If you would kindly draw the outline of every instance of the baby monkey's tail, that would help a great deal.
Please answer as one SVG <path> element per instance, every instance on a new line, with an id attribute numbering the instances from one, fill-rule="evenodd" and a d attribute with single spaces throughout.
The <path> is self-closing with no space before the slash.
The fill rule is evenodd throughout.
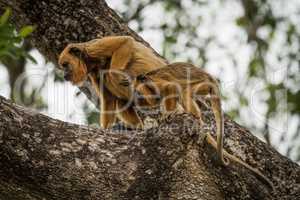
<path id="1" fill-rule="evenodd" d="M 229 160 L 225 158 L 224 159 L 223 150 L 223 146 L 224 128 L 224 118 L 221 103 L 220 95 L 217 87 L 214 86 L 212 87 L 213 91 L 212 95 L 210 98 L 212 109 L 212 110 L 214 114 L 216 124 L 217 144 L 216 150 L 217 148 L 217 153 L 222 164 L 226 166 L 230 164 Z"/>
<path id="2" fill-rule="evenodd" d="M 269 186 L 270 186 L 271 189 L 274 190 L 274 186 L 272 182 L 264 175 L 258 170 L 252 167 L 243 161 L 233 155 L 232 155 L 225 150 L 223 150 L 223 153 L 225 157 L 225 159 L 227 159 L 231 161 L 235 162 L 243 166 L 254 173 L 256 176 L 257 177 Z M 213 137 L 213 136 L 208 133 L 207 132 L 206 138 L 207 142 L 211 145 L 216 149 L 218 148 L 217 142 L 216 141 Z M 229 164 L 230 163 L 226 161 L 226 163 L 227 163 Z"/>

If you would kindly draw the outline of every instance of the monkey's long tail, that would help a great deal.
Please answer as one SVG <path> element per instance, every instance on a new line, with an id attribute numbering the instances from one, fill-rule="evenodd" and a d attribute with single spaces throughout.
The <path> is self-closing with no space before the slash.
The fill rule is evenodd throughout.
<path id="1" fill-rule="evenodd" d="M 216 124 L 217 138 L 217 153 L 219 157 L 222 164 L 226 166 L 230 164 L 229 160 L 223 157 L 223 145 L 224 127 L 224 120 L 222 108 L 221 104 L 221 100 L 219 95 L 218 88 L 217 88 L 213 86 L 214 93 L 213 96 L 209 97 L 211 98 L 212 109 L 214 114 Z"/>
<path id="2" fill-rule="evenodd" d="M 256 176 L 257 177 L 269 186 L 270 186 L 271 189 L 274 190 L 274 186 L 272 182 L 264 175 L 258 170 L 252 167 L 238 158 L 224 150 L 223 152 L 224 156 L 230 160 L 239 164 L 243 166 L 254 173 Z M 213 136 L 208 133 L 207 132 L 206 138 L 207 142 L 213 146 L 216 150 L 218 147 L 218 145 L 216 141 L 213 137 Z"/>

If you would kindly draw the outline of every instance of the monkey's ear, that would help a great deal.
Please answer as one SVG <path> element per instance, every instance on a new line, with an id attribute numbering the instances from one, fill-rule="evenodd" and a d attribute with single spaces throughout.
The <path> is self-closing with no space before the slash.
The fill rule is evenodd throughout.
<path id="1" fill-rule="evenodd" d="M 83 53 L 79 48 L 75 47 L 71 47 L 69 51 L 70 54 L 78 58 L 81 58 L 82 57 L 82 53 Z"/>
<path id="2" fill-rule="evenodd" d="M 91 65 L 93 64 L 92 60 L 88 57 L 85 51 L 80 49 L 77 47 L 71 47 L 69 51 L 70 54 L 80 59 L 86 63 L 87 64 Z"/>

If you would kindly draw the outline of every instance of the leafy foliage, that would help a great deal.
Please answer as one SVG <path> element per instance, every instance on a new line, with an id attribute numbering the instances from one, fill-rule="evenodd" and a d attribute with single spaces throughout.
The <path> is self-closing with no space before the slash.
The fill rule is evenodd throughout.
<path id="1" fill-rule="evenodd" d="M 21 87 L 17 87 L 18 89 L 16 90 L 16 86 L 19 78 L 25 73 L 25 67 L 27 59 L 31 60 L 33 63 L 37 64 L 36 61 L 29 53 L 31 46 L 25 39 L 34 31 L 35 27 L 30 25 L 22 27 L 18 32 L 14 25 L 10 22 L 10 18 L 12 13 L 10 8 L 7 8 L 0 18 L 0 61 L 7 70 L 9 75 L 9 82 L 11 90 L 11 94 L 10 96 L 12 100 L 25 106 L 33 108 L 40 110 L 48 108 L 41 95 L 41 91 L 45 84 L 45 79 L 41 87 L 32 88 L 32 91 L 25 87 L 30 85 L 28 80 L 26 76 L 23 76 Z"/>
<path id="2" fill-rule="evenodd" d="M 33 57 L 32 57 L 22 48 L 21 44 L 25 38 L 29 36 L 34 30 L 34 26 L 26 26 L 21 28 L 19 32 L 17 32 L 15 28 L 9 21 L 9 19 L 11 15 L 11 9 L 7 8 L 3 15 L 0 18 L 0 61 L 7 57 L 14 58 L 12 59 L 17 59 L 21 57 L 27 58 L 34 62 L 36 62 Z"/>
<path id="3" fill-rule="evenodd" d="M 243 74 L 231 74 L 232 78 L 237 77 L 234 84 L 227 93 L 223 91 L 225 96 L 224 100 L 225 104 L 231 101 L 235 102 L 226 111 L 231 117 L 251 128 L 253 132 L 260 133 L 268 143 L 278 147 L 285 144 L 282 152 L 296 160 L 300 158 L 300 146 L 292 143 L 300 140 L 300 72 L 300 34 L 299 23 L 300 15 L 299 11 L 300 7 L 299 1 L 293 0 L 288 3 L 283 0 L 274 1 L 270 0 L 222 0 L 210 1 L 186 0 L 178 1 L 168 0 L 164 1 L 150 0 L 135 1 L 131 0 L 124 0 L 127 9 L 123 9 L 121 13 L 129 23 L 134 22 L 136 31 L 143 33 L 149 31 L 155 31 L 162 35 L 162 48 L 158 49 L 168 60 L 173 61 L 181 60 L 191 62 L 200 66 L 211 66 L 210 63 L 222 63 L 210 55 L 222 51 L 226 55 L 225 62 L 231 63 L 235 72 L 240 71 L 242 67 L 239 60 L 240 48 L 246 48 L 251 49 L 244 59 L 247 69 Z M 209 28 L 219 21 L 222 28 L 230 23 L 226 15 L 235 16 L 230 28 L 239 30 L 239 35 L 227 47 L 219 38 L 223 33 L 222 29 L 201 30 L 203 26 Z M 256 96 L 261 103 L 259 107 L 260 121 L 266 125 L 260 126 L 248 118 L 243 118 L 243 113 L 254 113 L 251 109 L 252 100 L 251 91 L 258 82 L 262 83 L 262 94 Z M 269 122 L 279 120 L 286 127 L 294 126 L 298 128 L 292 132 L 287 128 L 280 131 L 281 136 L 279 141 L 273 141 L 272 134 L 278 134 Z M 152 23 L 154 19 L 149 11 L 149 7 L 156 14 L 160 8 L 163 14 L 160 21 L 156 24 Z M 230 50 L 233 45 L 239 45 L 235 53 Z M 284 120 L 287 115 L 298 120 Z M 220 12 L 221 18 L 217 19 Z M 147 19 L 151 25 L 147 25 Z M 279 79 L 273 78 L 279 75 Z M 292 139 L 287 135 L 293 135 Z M 221 67 L 214 65 L 217 69 Z"/>

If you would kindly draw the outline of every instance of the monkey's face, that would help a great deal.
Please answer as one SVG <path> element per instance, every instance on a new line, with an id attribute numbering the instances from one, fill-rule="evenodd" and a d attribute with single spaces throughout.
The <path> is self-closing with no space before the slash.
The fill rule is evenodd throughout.
<path id="1" fill-rule="evenodd" d="M 80 85 L 86 80 L 88 72 L 86 64 L 81 58 L 81 52 L 78 48 L 70 46 L 67 46 L 62 52 L 59 57 L 59 64 L 60 68 L 64 71 L 64 76 L 65 80 L 70 81 L 75 85 Z"/>
<path id="2" fill-rule="evenodd" d="M 148 79 L 146 76 L 147 75 L 141 74 L 137 76 L 133 79 L 133 87 L 136 89 L 142 87 L 144 86 L 142 85 L 146 85 L 149 80 Z"/>
<path id="3" fill-rule="evenodd" d="M 148 80 L 146 76 L 142 74 L 140 75 L 138 75 L 133 81 L 134 94 L 135 96 L 136 97 L 141 99 L 142 97 L 143 99 L 147 96 L 145 95 L 149 95 L 149 91 L 150 92 L 148 88 L 149 87 L 148 84 Z"/>
<path id="4" fill-rule="evenodd" d="M 159 103 L 160 99 L 160 94 L 159 90 L 156 86 L 154 82 L 145 75 L 139 75 L 134 79 L 133 84 L 135 96 L 139 103 L 140 104 L 146 104 L 143 102 L 147 102 L 148 105 L 155 106 Z"/>

